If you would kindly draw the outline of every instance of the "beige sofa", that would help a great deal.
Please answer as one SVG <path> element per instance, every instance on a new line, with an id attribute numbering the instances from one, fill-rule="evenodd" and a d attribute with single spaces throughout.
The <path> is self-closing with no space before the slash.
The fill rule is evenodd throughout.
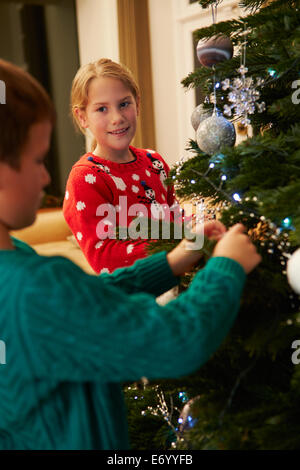
<path id="1" fill-rule="evenodd" d="M 39 209 L 35 223 L 30 227 L 20 230 L 11 232 L 11 235 L 27 243 L 31 246 L 41 255 L 49 256 L 56 255 L 60 255 L 70 259 L 72 261 L 78 265 L 85 271 L 90 274 L 95 274 L 94 272 L 88 263 L 71 232 L 65 220 L 61 209 L 57 208 L 53 209 Z"/>

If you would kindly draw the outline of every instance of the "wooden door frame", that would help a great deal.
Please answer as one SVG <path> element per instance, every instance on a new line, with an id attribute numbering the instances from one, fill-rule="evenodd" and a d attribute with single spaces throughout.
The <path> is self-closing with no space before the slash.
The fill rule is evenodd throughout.
<path id="1" fill-rule="evenodd" d="M 155 149 L 156 145 L 155 138 L 154 113 L 151 58 L 150 34 L 148 8 L 148 0 L 117 0 L 119 39 L 119 54 L 120 62 L 128 67 L 133 74 L 139 86 L 141 97 L 140 113 L 138 121 L 136 135 L 133 142 L 135 147 Z"/>

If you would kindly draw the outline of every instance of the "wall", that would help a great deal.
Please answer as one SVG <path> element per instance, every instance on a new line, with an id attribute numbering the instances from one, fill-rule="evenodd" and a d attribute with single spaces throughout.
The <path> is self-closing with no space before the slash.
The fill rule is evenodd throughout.
<path id="1" fill-rule="evenodd" d="M 80 61 L 81 65 L 94 61 L 102 57 L 106 57 L 119 62 L 118 29 L 117 0 L 76 0 L 77 20 L 79 51 Z"/>

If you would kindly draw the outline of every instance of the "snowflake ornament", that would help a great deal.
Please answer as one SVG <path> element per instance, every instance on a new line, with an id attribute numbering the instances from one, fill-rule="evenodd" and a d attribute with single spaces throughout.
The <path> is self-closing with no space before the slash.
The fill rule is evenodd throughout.
<path id="1" fill-rule="evenodd" d="M 266 108 L 265 102 L 258 103 L 260 96 L 260 92 L 255 88 L 262 86 L 264 82 L 263 78 L 258 77 L 255 84 L 253 77 L 245 77 L 249 69 L 242 64 L 237 70 L 241 77 L 234 78 L 232 82 L 228 78 L 221 82 L 223 90 L 231 90 L 228 94 L 228 101 L 232 104 L 228 105 L 224 105 L 223 113 L 228 116 L 233 116 L 241 119 L 241 124 L 247 125 L 251 123 L 248 117 L 248 114 L 254 114 L 256 109 L 260 113 L 264 112 Z"/>

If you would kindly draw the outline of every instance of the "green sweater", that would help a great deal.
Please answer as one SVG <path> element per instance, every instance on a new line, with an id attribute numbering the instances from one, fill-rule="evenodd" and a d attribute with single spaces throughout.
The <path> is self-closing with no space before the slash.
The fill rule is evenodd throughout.
<path id="1" fill-rule="evenodd" d="M 174 286 L 178 281 L 172 274 L 164 252 L 141 260 L 131 267 L 117 270 L 112 275 L 90 276 L 64 257 L 41 257 L 24 244 L 14 240 L 16 251 L 0 250 L 0 338 L 6 345 L 6 364 L 0 364 L 0 449 L 31 449 L 35 450 L 68 449 L 129 449 L 125 407 L 120 382 L 135 381 L 146 375 L 149 379 L 176 377 L 188 374 L 198 369 L 218 347 L 228 332 L 238 312 L 241 293 L 245 279 L 244 271 L 238 263 L 226 258 L 211 258 L 204 269 L 198 272 L 187 291 L 163 307 L 156 303 L 155 297 Z"/>

